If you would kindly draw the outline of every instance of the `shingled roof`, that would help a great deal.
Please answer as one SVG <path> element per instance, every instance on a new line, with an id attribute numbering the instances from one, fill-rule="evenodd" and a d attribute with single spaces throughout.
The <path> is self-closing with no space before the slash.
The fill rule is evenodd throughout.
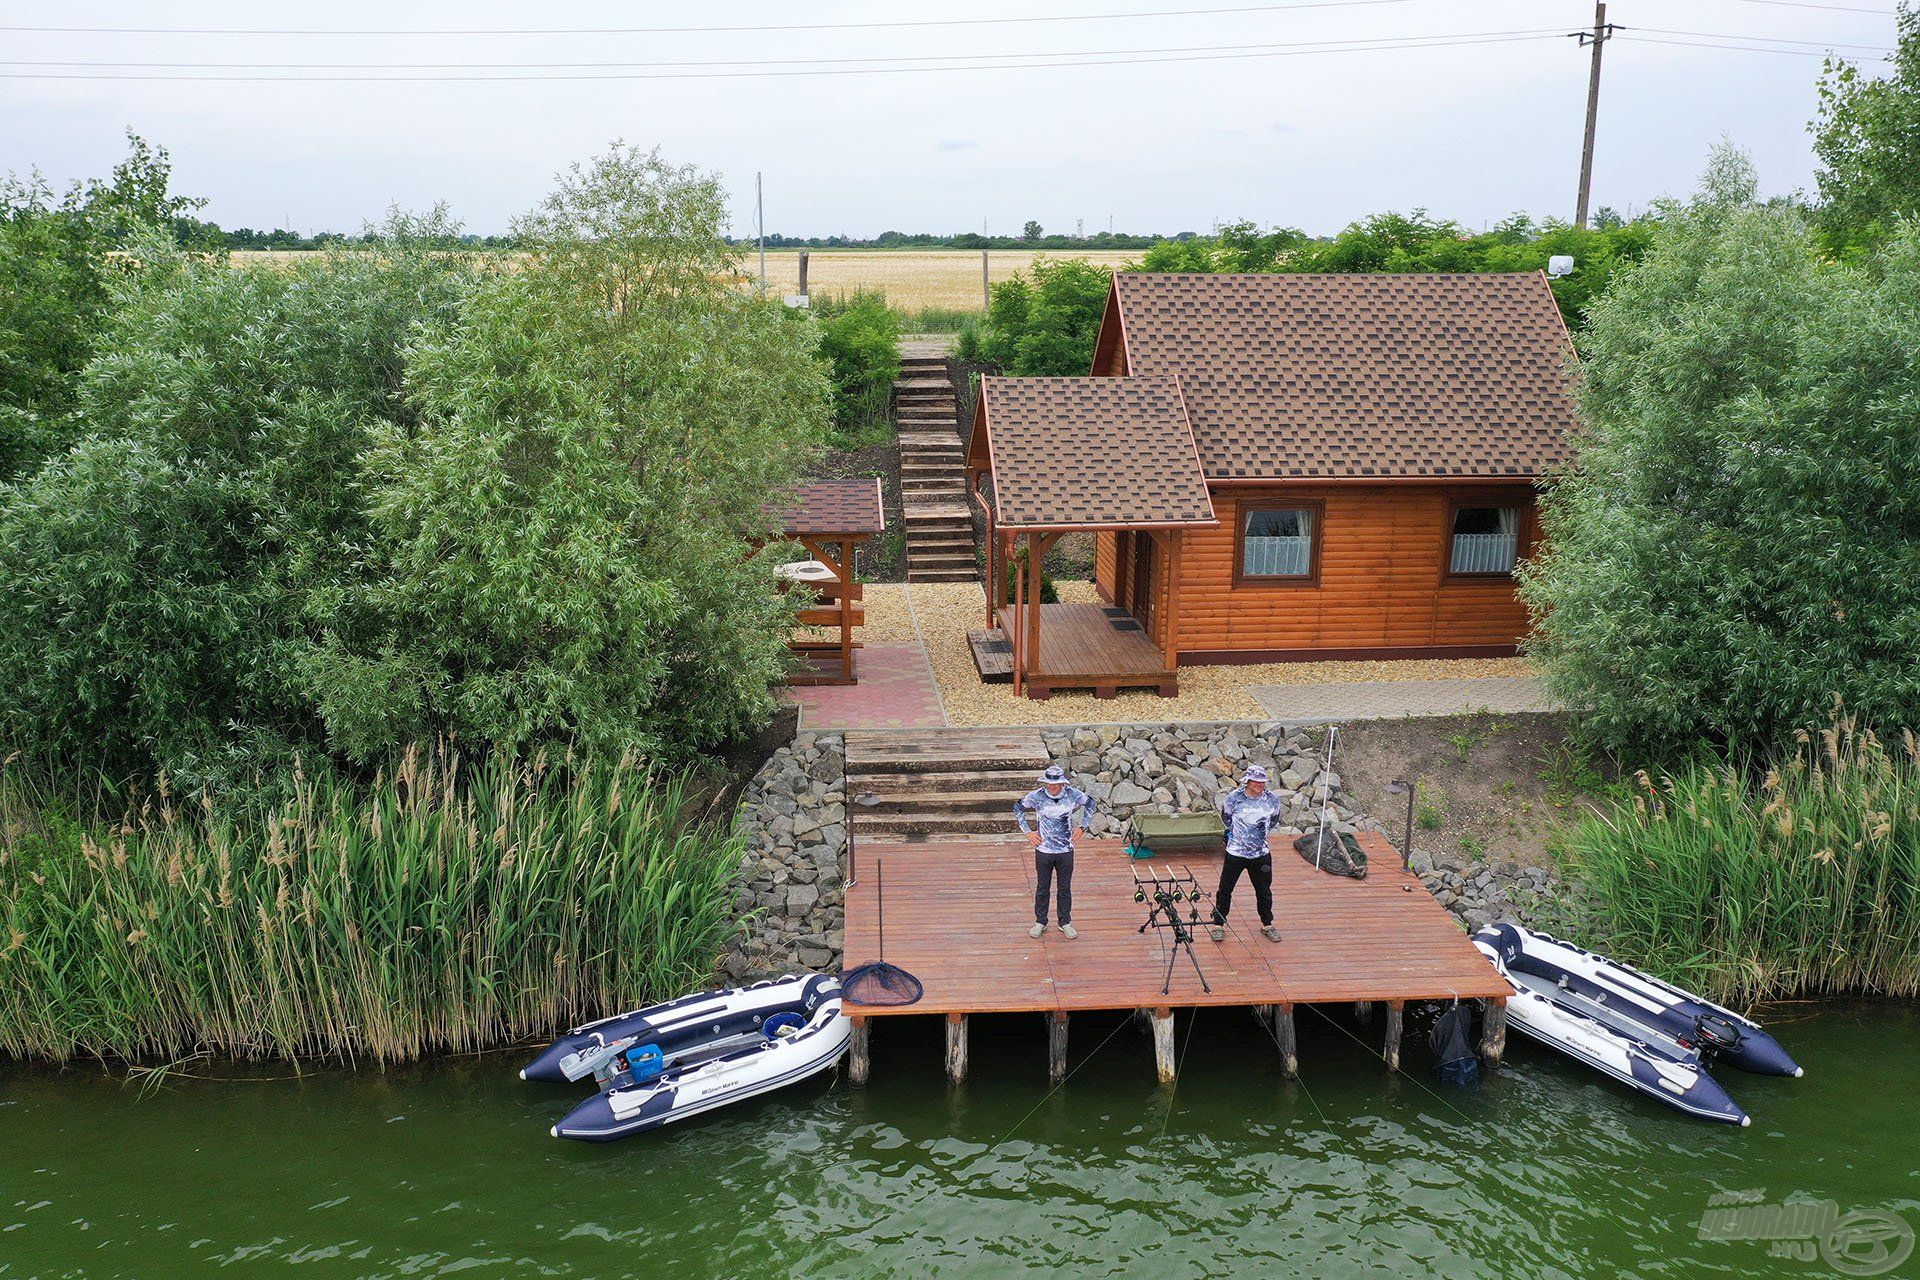
<path id="1" fill-rule="evenodd" d="M 788 535 L 877 534 L 884 530 L 885 523 L 879 478 L 816 480 L 802 483 L 795 488 L 790 502 L 773 505 L 768 509 Z"/>
<path id="2" fill-rule="evenodd" d="M 1180 381 L 1172 377 L 1149 376 L 1124 378 L 982 377 L 977 416 L 990 425 L 986 437 L 993 472 L 996 523 L 1003 528 L 1132 527 L 1215 523 L 1213 509 L 1181 401 Z"/>
<path id="3" fill-rule="evenodd" d="M 1575 421 L 1566 366 L 1572 349 L 1545 277 L 1537 273 L 1427 274 L 1183 274 L 1118 272 L 1110 306 L 1095 366 L 1121 341 L 1132 378 L 1177 374 L 1199 457 L 1208 479 L 1538 478 L 1571 462 L 1568 434 Z"/>

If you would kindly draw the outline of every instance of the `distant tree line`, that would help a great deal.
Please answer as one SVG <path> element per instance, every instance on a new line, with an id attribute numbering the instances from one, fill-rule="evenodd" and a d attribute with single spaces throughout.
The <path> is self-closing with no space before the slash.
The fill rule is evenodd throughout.
<path id="1" fill-rule="evenodd" d="M 915 248 L 972 250 L 987 249 L 1024 250 L 1142 250 L 1167 241 L 1186 241 L 1197 233 L 1182 232 L 1170 237 L 1156 234 L 1101 232 L 1090 235 L 1044 234 L 1039 223 L 1030 221 L 1019 236 L 990 236 L 972 232 L 943 234 L 885 231 L 870 239 L 847 236 L 791 236 L 770 232 L 764 241 L 769 249 L 898 249 Z M 754 237 L 739 237 L 734 243 L 757 244 Z"/>

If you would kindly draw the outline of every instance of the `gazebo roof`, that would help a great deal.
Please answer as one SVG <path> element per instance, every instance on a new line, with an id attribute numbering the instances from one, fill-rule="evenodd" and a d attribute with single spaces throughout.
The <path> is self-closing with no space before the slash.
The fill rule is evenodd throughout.
<path id="1" fill-rule="evenodd" d="M 790 502 L 771 504 L 770 510 L 780 522 L 784 533 L 795 536 L 872 535 L 884 531 L 885 523 L 880 478 L 832 479 L 807 481 L 794 488 Z"/>
<path id="2" fill-rule="evenodd" d="M 982 377 L 975 434 L 984 437 L 994 479 L 995 519 L 1000 528 L 1052 529 L 1210 525 L 1216 521 L 1184 407 L 1179 379 L 1169 376 L 1126 378 Z"/>

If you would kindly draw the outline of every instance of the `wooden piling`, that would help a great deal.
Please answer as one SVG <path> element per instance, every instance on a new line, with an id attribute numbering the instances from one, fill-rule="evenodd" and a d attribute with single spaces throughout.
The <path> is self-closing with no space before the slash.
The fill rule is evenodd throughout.
<path id="1" fill-rule="evenodd" d="M 1373 1001 L 1358 1001 L 1354 1003 L 1353 1009 L 1356 1020 L 1362 1023 L 1370 1022 L 1373 1009 Z"/>
<path id="2" fill-rule="evenodd" d="M 1498 1065 L 1503 1057 L 1506 1037 L 1507 1015 L 1507 1003 L 1505 998 L 1489 998 L 1486 1003 L 1481 1054 L 1489 1065 Z"/>
<path id="3" fill-rule="evenodd" d="M 946 1073 L 949 1084 L 957 1086 L 965 1082 L 967 1070 L 968 1031 L 967 1015 L 959 1013 L 948 1013 L 945 1018 L 946 1036 Z"/>
<path id="4" fill-rule="evenodd" d="M 1155 1059 L 1159 1083 L 1163 1085 L 1171 1085 L 1175 1082 L 1176 1064 L 1174 1046 L 1174 1020 L 1171 1008 L 1157 1008 L 1152 1010 L 1151 1017 Z"/>
<path id="5" fill-rule="evenodd" d="M 1289 1004 L 1275 1004 L 1274 1009 L 1274 1034 L 1280 1054 L 1283 1073 L 1288 1079 L 1298 1077 L 1298 1061 L 1297 1040 L 1293 1006 Z"/>
<path id="6" fill-rule="evenodd" d="M 1399 1071 L 1400 1059 L 1404 1006 L 1403 1001 L 1387 1001 L 1383 1055 L 1389 1071 Z"/>
<path id="7" fill-rule="evenodd" d="M 1067 1076 L 1068 1014 L 1063 1011 L 1053 1011 L 1048 1016 L 1048 1082 L 1058 1086 Z"/>
<path id="8" fill-rule="evenodd" d="M 868 1082 L 870 1071 L 870 1022 L 866 1018 L 849 1014 L 850 1034 L 848 1057 L 848 1075 L 849 1083 L 856 1086 L 863 1086 Z"/>

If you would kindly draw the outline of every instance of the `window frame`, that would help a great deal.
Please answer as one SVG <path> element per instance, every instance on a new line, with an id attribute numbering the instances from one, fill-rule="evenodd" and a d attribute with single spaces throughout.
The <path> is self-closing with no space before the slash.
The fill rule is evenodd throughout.
<path id="1" fill-rule="evenodd" d="M 1280 491 L 1269 493 L 1236 496 L 1232 584 L 1234 588 L 1318 588 L 1321 579 L 1322 551 L 1326 521 L 1326 502 L 1324 498 L 1299 496 Z M 1306 510 L 1311 512 L 1313 528 L 1310 540 L 1308 572 L 1304 574 L 1292 575 L 1247 574 L 1244 570 L 1244 555 L 1248 524 L 1253 513 L 1262 510 Z"/>
<path id="2" fill-rule="evenodd" d="M 1535 541 L 1535 501 L 1532 492 L 1492 491 L 1451 492 L 1448 496 L 1440 550 L 1440 577 L 1442 584 L 1455 583 L 1465 584 L 1515 581 L 1520 564 L 1530 557 Z M 1454 529 L 1460 509 L 1513 508 L 1519 511 L 1515 534 L 1515 557 L 1513 566 L 1502 571 L 1455 572 L 1452 568 Z"/>

